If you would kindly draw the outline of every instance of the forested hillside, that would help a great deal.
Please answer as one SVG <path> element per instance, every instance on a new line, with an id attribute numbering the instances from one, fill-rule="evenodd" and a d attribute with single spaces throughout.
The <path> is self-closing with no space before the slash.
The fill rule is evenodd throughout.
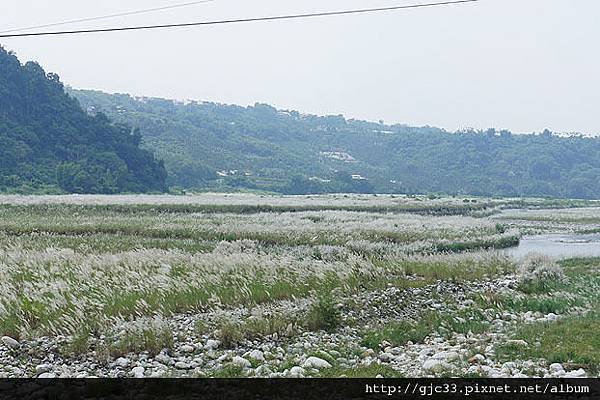
<path id="1" fill-rule="evenodd" d="M 141 135 L 127 126 L 114 124 L 104 115 L 100 113 L 92 117 L 82 110 L 77 100 L 66 94 L 57 74 L 47 74 L 37 63 L 31 62 L 22 65 L 15 55 L 0 48 L 0 191 L 33 192 L 106 193 L 162 191 L 166 189 L 166 172 L 163 164 L 155 159 L 151 152 L 140 148 Z"/>
<path id="2" fill-rule="evenodd" d="M 327 192 L 436 193 L 511 196 L 536 196 L 586 198 L 600 198 L 600 138 L 562 137 L 551 133 L 519 135 L 505 131 L 467 132 L 449 133 L 438 128 L 389 125 L 345 119 L 339 115 L 322 117 L 278 110 L 265 104 L 243 107 L 199 102 L 181 103 L 160 99 L 135 99 L 127 95 L 113 95 L 92 91 L 71 91 L 91 114 L 101 111 L 117 121 L 140 128 L 146 147 L 164 159 L 169 173 L 168 183 L 172 186 L 215 190 L 249 188 L 297 194 Z"/>

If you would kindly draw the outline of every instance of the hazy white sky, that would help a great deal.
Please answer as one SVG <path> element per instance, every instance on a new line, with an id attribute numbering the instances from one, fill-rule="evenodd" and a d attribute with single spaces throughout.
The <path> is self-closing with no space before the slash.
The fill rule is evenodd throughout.
<path id="1" fill-rule="evenodd" d="M 320 114 L 343 114 L 349 117 L 443 127 L 452 130 L 465 127 L 486 128 L 505 128 L 521 132 L 540 131 L 545 128 L 565 132 L 600 133 L 600 51 L 600 0 L 482 0 L 474 4 L 353 16 L 154 31 L 61 37 L 0 39 L 0 44 L 18 54 L 22 61 L 37 60 L 49 71 L 58 73 L 64 82 L 74 87 L 170 98 L 206 100 L 243 105 L 264 102 L 283 108 Z M 218 0 L 211 3 L 157 13 L 68 26 L 68 28 L 97 27 L 132 24 L 189 22 L 193 21 L 419 3 L 427 0 Z M 181 3 L 187 0 L 107 0 L 99 1 L 63 0 L 3 0 L 0 4 L 0 30 Z"/>

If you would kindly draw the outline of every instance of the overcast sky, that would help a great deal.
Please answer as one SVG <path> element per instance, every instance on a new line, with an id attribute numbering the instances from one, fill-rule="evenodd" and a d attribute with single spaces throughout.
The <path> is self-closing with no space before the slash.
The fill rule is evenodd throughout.
<path id="1" fill-rule="evenodd" d="M 600 0 L 482 0 L 471 4 L 354 16 L 153 31 L 62 37 L 0 39 L 0 44 L 16 52 L 22 61 L 37 60 L 48 71 L 57 72 L 65 83 L 75 87 L 159 97 L 204 100 L 245 105 L 263 101 L 278 107 L 319 114 L 343 114 L 347 117 L 443 127 L 450 130 L 468 127 L 481 128 L 504 128 L 519 132 L 541 131 L 545 128 L 562 132 L 600 133 L 600 51 Z M 108 27 L 115 25 L 189 22 L 193 21 L 419 3 L 427 0 L 218 0 L 211 3 L 156 13 L 66 26 L 59 28 Z M 0 7 L 0 30 L 181 3 L 187 0 L 116 0 L 91 1 L 71 0 L 2 0 Z"/>

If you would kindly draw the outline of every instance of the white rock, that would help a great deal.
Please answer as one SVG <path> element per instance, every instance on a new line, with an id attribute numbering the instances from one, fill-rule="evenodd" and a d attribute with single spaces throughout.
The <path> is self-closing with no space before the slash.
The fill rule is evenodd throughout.
<path id="1" fill-rule="evenodd" d="M 232 363 L 242 368 L 251 368 L 251 362 L 242 357 L 236 356 L 232 359 Z"/>
<path id="2" fill-rule="evenodd" d="M 434 354 L 431 358 L 435 360 L 443 360 L 449 362 L 454 361 L 460 358 L 459 354 L 457 352 L 451 351 L 445 351 Z"/>
<path id="3" fill-rule="evenodd" d="M 264 354 L 262 351 L 258 350 L 254 350 L 249 353 L 248 352 L 248 357 L 257 361 L 264 362 L 265 360 Z"/>
<path id="4" fill-rule="evenodd" d="M 533 368 L 535 366 L 535 362 L 531 360 L 528 360 L 523 362 L 523 368 L 530 369 L 528 368 Z"/>
<path id="5" fill-rule="evenodd" d="M 207 340 L 207 341 L 204 346 L 204 349 L 207 350 L 216 350 L 219 346 L 219 341 L 213 340 Z"/>
<path id="6" fill-rule="evenodd" d="M 36 370 L 36 374 L 39 375 L 43 373 L 49 372 L 52 370 L 53 366 L 49 364 L 39 364 L 41 365 L 37 365 L 35 369 Z"/>
<path id="7" fill-rule="evenodd" d="M 379 360 L 385 363 L 389 363 L 395 359 L 395 357 L 394 355 L 390 353 L 385 352 L 379 355 Z"/>
<path id="8" fill-rule="evenodd" d="M 472 374 L 480 373 L 480 367 L 478 366 L 473 365 L 468 368 L 467 373 Z"/>
<path id="9" fill-rule="evenodd" d="M 162 364 L 166 365 L 170 365 L 172 361 L 171 357 L 163 353 L 159 353 L 155 358 L 155 360 Z"/>
<path id="10" fill-rule="evenodd" d="M 485 356 L 481 354 L 475 354 L 475 355 L 471 357 L 468 361 L 473 364 L 482 362 L 485 360 Z"/>
<path id="11" fill-rule="evenodd" d="M 307 358 L 303 364 L 304 369 L 305 368 L 313 368 L 317 369 L 330 368 L 332 367 L 330 363 L 325 360 L 322 359 L 317 357 L 312 356 Z"/>
<path id="12" fill-rule="evenodd" d="M 1 339 L 2 343 L 3 343 L 7 346 L 14 349 L 19 348 L 20 346 L 19 342 L 11 337 L 7 336 L 3 336 Z"/>
<path id="13" fill-rule="evenodd" d="M 513 362 L 507 362 L 502 365 L 502 369 L 509 370 L 509 371 L 514 369 L 516 368 L 516 364 Z"/>
<path id="14" fill-rule="evenodd" d="M 561 371 L 564 371 L 562 364 L 558 363 L 551 363 L 549 367 L 550 371 L 557 373 Z"/>
<path id="15" fill-rule="evenodd" d="M 190 364 L 187 363 L 182 361 L 179 361 L 175 363 L 175 368 L 180 369 L 186 370 L 191 368 Z"/>
<path id="16" fill-rule="evenodd" d="M 365 358 L 373 356 L 375 352 L 373 351 L 375 350 L 368 348 L 370 349 L 365 350 L 361 355 L 362 358 Z"/>
<path id="17" fill-rule="evenodd" d="M 395 347 L 390 350 L 390 351 L 393 355 L 397 356 L 403 353 L 403 351 L 402 349 L 398 347 Z"/>
<path id="18" fill-rule="evenodd" d="M 220 356 L 215 360 L 219 363 L 223 363 L 228 357 L 228 354 L 224 354 Z"/>
<path id="19" fill-rule="evenodd" d="M 184 353 L 193 353 L 195 351 L 195 347 L 190 345 L 187 345 L 187 344 L 180 347 L 180 351 Z"/>
<path id="20" fill-rule="evenodd" d="M 145 368 L 140 366 L 138 366 L 131 369 L 131 375 L 135 377 L 136 378 L 144 378 Z"/>
<path id="21" fill-rule="evenodd" d="M 421 359 L 425 358 L 429 358 L 430 355 L 434 353 L 434 350 L 430 348 L 423 348 L 419 353 L 419 358 Z"/>
<path id="22" fill-rule="evenodd" d="M 43 379 L 51 379 L 56 378 L 56 375 L 52 373 L 47 372 L 39 375 L 38 378 Z"/>
<path id="23" fill-rule="evenodd" d="M 269 367 L 268 365 L 264 364 L 263 364 L 256 368 L 255 373 L 258 376 L 268 376 L 273 372 Z"/>
<path id="24" fill-rule="evenodd" d="M 546 320 L 551 321 L 555 321 L 559 318 L 558 317 L 557 315 L 553 313 L 549 313 L 548 315 L 547 313 Z"/>
<path id="25" fill-rule="evenodd" d="M 495 368 L 492 368 L 487 371 L 487 375 L 491 378 L 499 378 L 503 377 L 503 374 L 499 370 Z"/>
<path id="26" fill-rule="evenodd" d="M 126 358 L 122 357 L 119 357 L 115 362 L 115 364 L 121 367 L 125 367 L 129 365 L 130 364 L 130 360 Z"/>
<path id="27" fill-rule="evenodd" d="M 587 375 L 586 371 L 580 368 L 580 369 L 567 372 L 564 376 L 566 378 L 585 378 Z"/>
<path id="28" fill-rule="evenodd" d="M 509 340 L 508 339 L 507 344 L 516 346 L 520 346 L 525 347 L 529 346 L 529 345 L 526 341 L 518 339 L 514 340 L 513 338 L 513 340 Z"/>
<path id="29" fill-rule="evenodd" d="M 429 359 L 423 364 L 423 368 L 426 372 L 433 373 L 439 373 L 450 370 L 452 366 L 444 361 L 435 359 Z"/>
<path id="30" fill-rule="evenodd" d="M 289 376 L 293 378 L 303 378 L 305 375 L 305 369 L 299 366 L 295 366 L 290 369 Z"/>

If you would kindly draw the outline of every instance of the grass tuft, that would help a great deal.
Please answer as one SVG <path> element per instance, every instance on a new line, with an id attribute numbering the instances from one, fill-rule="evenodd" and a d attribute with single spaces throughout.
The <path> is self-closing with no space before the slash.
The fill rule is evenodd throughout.
<path id="1" fill-rule="evenodd" d="M 316 376 L 320 378 L 337 378 L 341 377 L 354 378 L 374 378 L 380 375 L 386 378 L 402 378 L 404 377 L 400 372 L 395 370 L 389 366 L 376 363 L 374 363 L 368 366 L 361 366 L 354 368 L 347 368 L 335 367 L 323 370 Z"/>
<path id="2" fill-rule="evenodd" d="M 309 310 L 306 320 L 306 324 L 307 328 L 314 331 L 323 330 L 329 332 L 335 331 L 341 324 L 341 313 L 334 301 L 332 293 L 327 293 L 318 297 Z"/>
<path id="3" fill-rule="evenodd" d="M 564 284 L 565 279 L 565 275 L 561 267 L 555 261 L 548 257 L 537 254 L 532 254 L 525 259 L 521 265 L 519 271 L 519 278 L 518 287 L 520 291 L 527 294 L 542 293 L 549 293 L 558 289 Z"/>
<path id="4" fill-rule="evenodd" d="M 596 310 L 584 316 L 574 316 L 551 323 L 545 322 L 521 326 L 514 334 L 514 338 L 526 341 L 530 345 L 526 347 L 503 344 L 496 347 L 497 358 L 506 360 L 523 359 L 545 359 L 550 363 L 572 364 L 583 367 L 589 372 L 598 372 L 600 368 L 600 318 L 600 312 Z"/>

